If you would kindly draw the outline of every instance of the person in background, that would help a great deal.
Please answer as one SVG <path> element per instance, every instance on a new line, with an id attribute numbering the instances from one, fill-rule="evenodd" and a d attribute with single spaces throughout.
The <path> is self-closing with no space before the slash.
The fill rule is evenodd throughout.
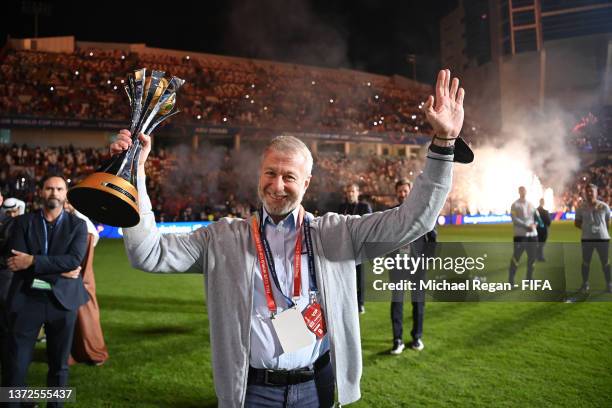
<path id="1" fill-rule="evenodd" d="M 548 228 L 550 227 L 551 223 L 550 213 L 544 208 L 545 202 L 544 198 L 540 198 L 539 205 L 537 208 L 536 219 L 536 228 L 538 237 L 537 260 L 541 262 L 545 262 L 544 251 L 544 247 L 548 237 Z"/>
<path id="2" fill-rule="evenodd" d="M 410 348 L 417 351 L 421 351 L 425 348 L 422 339 L 423 331 L 425 300 L 425 291 L 420 289 L 420 282 L 426 278 L 426 270 L 420 266 L 416 272 L 393 269 L 390 273 L 390 282 L 397 282 L 406 279 L 416 283 L 418 289 L 411 292 L 412 316 L 412 324 Z M 393 336 L 393 346 L 390 354 L 397 355 L 401 354 L 405 347 L 403 340 L 403 320 L 404 290 L 399 290 L 392 293 L 391 312 L 391 317 Z M 408 245 L 398 250 L 401 252 L 406 251 L 411 257 L 418 257 L 422 255 L 428 257 L 434 254 L 437 237 L 437 232 L 435 228 Z M 402 179 L 397 182 L 395 186 L 398 205 L 402 204 L 408 196 L 412 187 L 412 183 L 406 179 Z"/>
<path id="3" fill-rule="evenodd" d="M 109 357 L 101 326 L 99 306 L 97 302 L 95 276 L 93 266 L 95 247 L 99 240 L 99 234 L 95 226 L 90 219 L 72 207 L 67 201 L 65 205 L 65 210 L 75 215 L 87 223 L 88 241 L 87 252 L 81 266 L 81 274 L 84 286 L 89 296 L 89 301 L 81 306 L 78 310 L 74 336 L 71 352 L 69 360 L 69 364 L 83 363 L 92 364 L 98 366 L 104 364 Z"/>
<path id="4" fill-rule="evenodd" d="M 3 201 L 0 198 L 0 203 L 2 203 L 0 208 L 0 212 L 11 217 L 15 217 L 19 215 L 23 215 L 25 213 L 25 209 L 26 205 L 25 202 L 16 198 L 8 198 Z"/>
<path id="5" fill-rule="evenodd" d="M 11 254 L 6 265 L 14 273 L 10 289 L 8 302 L 9 332 L 7 343 L 7 351 L 9 370 L 5 387 L 24 387 L 35 344 L 40 328 L 44 324 L 47 337 L 48 387 L 66 387 L 68 383 L 68 360 L 78 308 L 88 300 L 80 274 L 80 265 L 85 256 L 87 247 L 87 231 L 85 222 L 74 215 L 65 212 L 63 207 L 66 200 L 67 186 L 66 180 L 59 176 L 49 176 L 44 179 L 40 195 L 43 203 L 42 210 L 20 216 L 15 220 L 10 241 Z M 48 407 L 62 406 L 60 403 L 48 402 Z"/>
<path id="6" fill-rule="evenodd" d="M 372 208 L 368 203 L 359 201 L 359 195 L 360 193 L 358 184 L 351 183 L 347 185 L 346 184 L 344 192 L 346 201 L 341 204 L 338 210 L 338 213 L 344 215 L 359 215 L 361 216 L 367 214 L 372 213 Z M 365 280 L 361 265 L 356 265 L 358 311 L 361 314 L 365 313 L 365 302 L 364 298 Z"/>
<path id="7" fill-rule="evenodd" d="M 609 249 L 610 235 L 608 230 L 610 226 L 610 206 L 597 198 L 597 186 L 593 184 L 589 184 L 584 188 L 585 199 L 576 212 L 575 221 L 575 226 L 581 230 L 582 261 L 582 282 L 581 291 L 585 293 L 590 291 L 589 277 L 590 265 L 592 257 L 594 251 L 597 251 L 603 270 L 606 283 L 606 292 L 612 293 L 611 269 L 609 261 Z"/>
<path id="8" fill-rule="evenodd" d="M 513 286 L 516 272 L 523 252 L 527 252 L 527 272 L 526 279 L 530 281 L 533 277 L 534 265 L 536 259 L 537 245 L 537 233 L 535 221 L 536 219 L 536 209 L 526 198 L 527 190 L 523 185 L 518 188 L 519 198 L 511 205 L 511 214 L 513 225 L 513 234 L 514 248 L 513 255 L 510 261 L 509 274 L 509 283 Z"/>
<path id="9" fill-rule="evenodd" d="M 0 292 L 0 384 L 4 384 L 8 377 L 8 362 L 6 352 L 6 343 L 8 335 L 8 319 L 7 308 L 8 292 L 11 284 L 13 273 L 8 269 L 7 260 L 10 255 L 9 240 L 12 235 L 12 228 L 16 217 L 23 214 L 25 207 L 23 201 L 12 198 L 4 199 L 0 192 Z"/>

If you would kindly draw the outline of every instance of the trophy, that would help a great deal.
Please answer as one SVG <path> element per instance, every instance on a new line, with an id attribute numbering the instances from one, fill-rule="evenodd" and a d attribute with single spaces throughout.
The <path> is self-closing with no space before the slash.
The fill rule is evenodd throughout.
<path id="1" fill-rule="evenodd" d="M 130 227 L 138 224 L 140 218 L 138 208 L 138 196 L 136 182 L 139 155 L 142 147 L 138 136 L 141 132 L 149 135 L 165 120 L 180 112 L 175 109 L 176 93 L 185 81 L 174 76 L 168 81 L 164 76 L 165 72 L 153 70 L 148 77 L 144 68 L 135 71 L 129 76 L 125 89 L 128 95 L 132 112 L 130 131 L 133 144 L 125 151 L 113 157 L 95 172 L 87 177 L 80 183 L 68 191 L 68 199 L 76 209 L 90 218 L 108 225 L 120 227 Z"/>

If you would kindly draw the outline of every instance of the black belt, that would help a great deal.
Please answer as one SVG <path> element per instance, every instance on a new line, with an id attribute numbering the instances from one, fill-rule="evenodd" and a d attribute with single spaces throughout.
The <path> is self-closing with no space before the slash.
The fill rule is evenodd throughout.
<path id="1" fill-rule="evenodd" d="M 275 386 L 285 386 L 298 384 L 314 380 L 316 372 L 321 370 L 327 366 L 330 362 L 329 351 L 316 360 L 314 364 L 310 367 L 292 370 L 282 370 L 260 369 L 249 367 L 248 380 L 248 384 L 256 385 Z"/>

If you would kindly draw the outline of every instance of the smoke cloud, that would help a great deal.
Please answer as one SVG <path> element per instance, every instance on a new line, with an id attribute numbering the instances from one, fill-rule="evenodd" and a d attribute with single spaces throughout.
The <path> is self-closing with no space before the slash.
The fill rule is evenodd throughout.
<path id="1" fill-rule="evenodd" d="M 472 213 L 507 213 L 512 202 L 518 198 L 518 186 L 525 186 L 528 191 L 527 199 L 537 205 L 540 198 L 545 198 L 547 209 L 552 210 L 562 204 L 559 200 L 561 194 L 579 166 L 579 159 L 567 142 L 571 130 L 572 116 L 555 108 L 530 119 L 525 117 L 523 121 L 507 127 L 506 131 L 498 136 L 495 142 L 486 143 L 475 149 L 475 162 L 469 165 L 456 166 L 451 206 L 456 209 L 467 209 Z"/>
<path id="2" fill-rule="evenodd" d="M 230 17 L 230 25 L 227 35 L 228 49 L 236 49 L 240 55 L 247 55 L 252 58 L 291 62 L 310 65 L 334 67 L 348 67 L 346 32 L 341 21 L 326 20 L 313 11 L 309 3 L 301 0 L 262 0 L 260 1 L 236 1 Z"/>

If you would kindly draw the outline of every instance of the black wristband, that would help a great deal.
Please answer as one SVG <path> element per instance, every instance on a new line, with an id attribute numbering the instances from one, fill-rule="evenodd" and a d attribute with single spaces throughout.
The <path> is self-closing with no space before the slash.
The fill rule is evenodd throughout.
<path id="1" fill-rule="evenodd" d="M 455 150 L 454 146 L 450 146 L 444 147 L 436 145 L 432 143 L 431 143 L 429 147 L 429 150 L 435 153 L 443 155 L 453 155 Z"/>

